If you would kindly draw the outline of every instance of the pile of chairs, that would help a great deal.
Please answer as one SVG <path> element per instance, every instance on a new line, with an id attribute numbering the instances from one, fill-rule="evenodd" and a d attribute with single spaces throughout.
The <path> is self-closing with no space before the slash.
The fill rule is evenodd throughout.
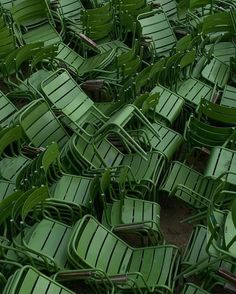
<path id="1" fill-rule="evenodd" d="M 22 293 L 108 293 L 164 293 L 199 294 L 229 291 L 236 293 L 236 116 L 236 3 L 232 0 L 219 1 L 151 0 L 0 0 L 0 220 L 0 292 L 5 294 Z M 166 243 L 161 223 L 161 202 L 168 197 L 187 206 L 192 215 L 182 221 L 195 224 L 184 252 L 174 245 Z M 193 277 L 197 277 L 196 284 L 191 282 Z"/>

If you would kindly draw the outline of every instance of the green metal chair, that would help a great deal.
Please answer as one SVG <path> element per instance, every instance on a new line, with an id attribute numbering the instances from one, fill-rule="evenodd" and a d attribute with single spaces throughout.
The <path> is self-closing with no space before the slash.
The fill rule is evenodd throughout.
<path id="1" fill-rule="evenodd" d="M 202 77 L 213 84 L 217 84 L 219 87 L 223 88 L 227 83 L 229 79 L 230 75 L 230 66 L 215 57 L 215 58 L 212 59 L 209 64 L 206 65 L 203 69 L 201 73 Z"/>
<path id="2" fill-rule="evenodd" d="M 72 209 L 67 205 L 56 206 L 54 202 L 52 207 L 46 200 L 50 197 L 46 186 L 39 187 L 41 188 L 29 190 L 18 198 L 13 205 L 11 225 L 12 229 L 12 238 L 14 247 L 24 252 L 31 258 L 30 264 L 40 269 L 50 272 L 55 272 L 61 269 L 69 268 L 65 250 L 71 233 L 73 222 L 79 218 L 73 219 L 74 215 Z M 23 264 L 24 260 L 24 256 L 18 255 L 18 258 Z M 31 214 L 33 222 L 29 221 L 29 215 Z M 20 224 L 18 221 L 20 218 Z"/>
<path id="3" fill-rule="evenodd" d="M 41 88 L 44 95 L 56 109 L 60 110 L 65 117 L 65 121 L 72 129 L 79 130 L 84 130 L 83 125 L 89 121 L 91 123 L 95 122 L 98 126 L 102 123 L 107 120 L 107 117 L 100 111 L 96 107 L 94 103 L 85 93 L 81 88 L 70 75 L 66 70 L 60 69 L 53 74 L 41 83 Z"/>
<path id="4" fill-rule="evenodd" d="M 58 43 L 62 40 L 60 35 L 59 35 L 54 27 L 54 23 L 47 4 L 46 0 L 28 1 L 15 1 L 13 6 L 10 10 L 14 21 L 14 30 L 21 44 L 26 43 L 26 44 L 38 42 L 44 42 L 46 45 Z"/>
<path id="5" fill-rule="evenodd" d="M 151 54 L 153 58 L 157 58 L 158 56 L 167 55 L 175 44 L 176 42 L 176 38 L 165 14 L 162 10 L 153 10 L 153 11 L 141 14 L 137 18 L 138 23 L 139 25 L 138 30 L 141 38 L 143 38 L 147 44 L 150 44 L 150 48 Z M 158 23 L 158 29 L 156 28 Z"/>
<path id="6" fill-rule="evenodd" d="M 232 263 L 226 260 L 222 257 L 214 257 L 209 255 L 206 249 L 207 245 L 207 228 L 202 225 L 196 225 L 193 229 L 187 244 L 185 251 L 183 255 L 182 264 L 183 269 L 179 276 L 182 276 L 186 278 L 192 275 L 199 275 L 202 279 L 206 281 L 210 279 L 210 274 L 217 271 L 220 267 L 222 267 L 230 271 L 233 267 Z"/>
<path id="7" fill-rule="evenodd" d="M 85 175 L 100 173 L 109 168 L 115 175 L 118 179 L 123 170 L 127 170 L 126 184 L 131 188 L 137 185 L 143 186 L 150 191 L 149 198 L 156 195 L 152 195 L 151 191 L 155 193 L 155 187 L 161 174 L 163 168 L 165 164 L 165 157 L 158 151 L 147 152 L 147 158 L 145 159 L 137 153 L 132 153 L 124 154 L 106 139 L 104 139 L 94 144 L 90 142 L 90 143 L 81 136 L 76 135 L 71 137 L 71 139 L 65 147 L 61 154 L 61 161 L 65 169 L 69 172 L 81 172 Z"/>
<path id="8" fill-rule="evenodd" d="M 51 184 L 55 182 L 60 178 L 61 172 L 59 165 L 57 161 L 59 154 L 58 146 L 56 143 L 52 143 L 42 152 L 26 166 L 22 169 L 17 178 L 16 183 L 16 188 L 25 191 L 32 189 L 34 187 L 39 187 L 43 185 Z"/>
<path id="9" fill-rule="evenodd" d="M 77 75 L 82 79 L 87 78 L 91 78 L 95 77 L 99 75 L 100 71 L 109 65 L 113 61 L 115 57 L 116 51 L 115 49 L 107 50 L 107 51 L 89 58 L 85 59 L 74 50 L 64 43 L 59 43 L 59 51 L 56 56 L 56 60 L 58 60 L 60 64 L 65 66 L 72 74 Z"/>
<path id="10" fill-rule="evenodd" d="M 125 290 L 137 289 L 141 293 L 150 293 L 156 290 L 160 290 L 164 293 L 173 293 L 174 278 L 178 269 L 179 259 L 179 255 L 178 248 L 171 245 L 167 245 L 142 248 L 135 249 L 129 246 L 112 233 L 91 216 L 87 215 L 76 224 L 67 248 L 67 254 L 70 261 L 74 267 L 82 266 L 84 268 L 98 269 L 100 271 L 105 273 L 106 275 L 118 289 Z"/>
<path id="11" fill-rule="evenodd" d="M 165 156 L 167 161 L 170 161 L 173 157 L 174 155 L 180 147 L 183 141 L 183 139 L 182 135 L 172 129 L 169 128 L 164 125 L 160 122 L 154 122 L 156 123 L 152 123 L 152 126 L 159 136 L 158 137 L 150 131 L 144 127 L 138 128 L 138 129 L 131 132 L 132 137 L 140 144 L 140 146 L 144 145 L 144 143 L 151 147 L 152 150 L 155 150 L 160 152 Z"/>
<path id="12" fill-rule="evenodd" d="M 68 22 L 72 21 L 76 22 L 80 21 L 81 14 L 81 10 L 85 8 L 80 0 L 73 1 L 75 0 L 65 1 L 67 0 L 61 0 L 57 3 L 57 10 L 61 16 L 63 20 L 63 21 Z"/>
<path id="13" fill-rule="evenodd" d="M 160 205 L 152 201 L 143 200 L 135 198 L 128 197 L 125 193 L 122 188 L 118 191 L 114 191 L 113 184 L 111 178 L 111 174 L 109 170 L 107 170 L 100 179 L 95 179 L 95 190 L 100 190 L 94 198 L 94 205 L 96 209 L 96 214 L 104 226 L 110 229 L 124 239 L 126 234 L 134 234 L 141 242 L 150 246 L 154 246 L 163 242 L 163 236 L 160 227 Z M 101 207 L 104 209 L 101 217 Z M 130 244 L 130 242 L 126 241 Z"/>

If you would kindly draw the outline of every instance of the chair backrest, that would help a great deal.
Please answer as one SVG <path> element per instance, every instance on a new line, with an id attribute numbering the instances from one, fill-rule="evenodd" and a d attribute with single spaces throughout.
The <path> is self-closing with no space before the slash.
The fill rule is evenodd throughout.
<path id="1" fill-rule="evenodd" d="M 57 3 L 59 7 L 58 8 L 59 12 L 65 20 L 72 20 L 70 19 L 77 21 L 80 19 L 81 14 L 81 10 L 85 8 L 84 7 L 80 0 L 61 0 L 57 2 Z"/>
<path id="2" fill-rule="evenodd" d="M 188 143 L 193 146 L 211 148 L 215 146 L 221 146 L 227 143 L 228 142 L 235 131 L 235 127 L 217 127 L 210 125 L 207 123 L 203 122 L 197 118 L 192 115 L 186 125 L 185 133 L 185 137 Z"/>
<path id="3" fill-rule="evenodd" d="M 0 30 L 0 40 L 1 38 L 0 47 L 0 59 L 1 59 L 9 54 L 9 52 L 13 51 L 16 47 L 16 44 L 14 35 L 12 31 L 12 30 L 7 27 L 5 27 Z"/>
<path id="4" fill-rule="evenodd" d="M 18 25 L 22 25 L 28 27 L 28 28 L 37 26 L 46 21 L 48 21 L 49 12 L 47 4 L 45 0 L 18 0 L 13 3 L 13 7 L 10 10 L 12 14 L 13 19 Z"/>
<path id="5" fill-rule="evenodd" d="M 9 279 L 3 292 L 4 294 L 13 293 L 14 293 L 16 288 L 18 293 L 27 293 L 36 294 L 40 292 L 38 291 L 43 291 L 43 293 L 48 294 L 58 293 L 69 294 L 74 294 L 74 292 L 68 289 L 62 285 L 58 283 L 52 279 L 43 274 L 34 268 L 30 266 L 26 266 L 21 269 L 17 270 L 14 274 L 11 279 Z"/>
<path id="6" fill-rule="evenodd" d="M 23 141 L 23 132 L 22 128 L 18 125 L 19 126 L 15 126 L 7 127 L 1 130 L 0 135 L 0 155 L 3 155 L 4 151 L 6 151 L 6 148 L 11 146 L 12 144 L 11 153 L 15 154 L 13 153 L 18 153 L 20 148 L 20 146 Z M 8 156 L 9 154 L 9 149 L 8 151 Z M 14 142 L 14 146 L 13 144 Z"/>
<path id="7" fill-rule="evenodd" d="M 229 107 L 223 106 L 207 100 L 204 98 L 202 98 L 198 110 L 198 114 L 201 119 L 202 115 L 211 120 L 219 123 L 231 125 L 235 125 L 236 123 L 236 108 Z"/>
<path id="8" fill-rule="evenodd" d="M 235 31 L 233 20 L 230 12 L 226 11 L 228 12 L 221 12 L 215 13 L 211 15 L 204 17 L 203 21 L 199 26 L 198 28 L 201 33 L 206 34 L 212 33 L 227 32 L 231 34 L 233 34 Z"/>
<path id="9" fill-rule="evenodd" d="M 89 166 L 96 169 L 97 168 L 102 168 L 115 166 L 119 166 L 123 158 L 123 154 L 112 144 L 106 139 L 104 139 L 100 141 L 95 144 L 89 143 L 85 140 L 84 140 L 83 136 L 74 136 L 74 140 L 73 140 L 75 151 L 76 149 L 77 154 L 85 160 Z"/>
<path id="10" fill-rule="evenodd" d="M 176 42 L 176 38 L 165 14 L 162 10 L 153 10 L 152 12 L 148 12 L 146 13 L 140 14 L 137 18 L 139 25 L 140 34 L 145 37 L 151 39 L 154 51 L 154 55 L 166 54 L 175 44 Z"/>
<path id="11" fill-rule="evenodd" d="M 10 117 L 15 113 L 16 113 L 17 109 L 5 95 L 0 91 L 0 124 L 4 123 L 6 119 Z"/>
<path id="12" fill-rule="evenodd" d="M 69 245 L 69 247 L 73 248 L 75 259 L 77 259 L 77 262 L 81 262 L 89 267 L 99 269 L 105 272 L 109 275 L 122 274 L 126 274 L 129 262 L 132 255 L 132 248 L 130 247 L 98 222 L 96 219 L 91 216 L 87 215 L 82 220 L 77 223 L 77 229 L 74 234 Z"/>
<path id="13" fill-rule="evenodd" d="M 60 147 L 64 146 L 65 143 L 69 138 L 66 132 L 53 113 L 44 99 L 41 99 L 31 102 L 20 115 L 19 119 L 19 123 L 23 129 L 25 134 L 33 145 L 37 147 L 45 147 L 53 142 L 57 142 Z"/>
<path id="14" fill-rule="evenodd" d="M 63 112 L 70 120 L 74 122 L 78 125 L 82 125 L 88 118 L 92 114 L 95 107 L 93 102 L 85 93 L 70 75 L 66 70 L 58 70 L 42 82 L 41 87 L 42 91 L 45 96 L 55 107 Z"/>

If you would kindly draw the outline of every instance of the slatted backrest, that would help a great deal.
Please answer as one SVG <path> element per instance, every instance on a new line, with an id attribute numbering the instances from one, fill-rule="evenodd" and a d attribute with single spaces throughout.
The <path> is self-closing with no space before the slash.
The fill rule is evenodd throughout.
<path id="1" fill-rule="evenodd" d="M 74 140 L 75 147 L 77 151 L 90 166 L 94 168 L 109 167 L 115 166 L 119 166 L 123 158 L 123 154 L 119 152 L 119 150 L 115 148 L 112 144 L 105 139 L 102 140 L 96 143 L 96 145 L 90 144 L 92 143 L 87 143 L 82 136 L 77 136 Z"/>
<path id="2" fill-rule="evenodd" d="M 54 199 L 63 200 L 67 202 L 72 202 L 78 205 L 81 205 L 88 208 L 89 202 L 91 200 L 90 193 L 91 183 L 93 179 L 91 178 L 83 177 L 68 175 L 63 175 L 50 189 L 50 190 Z"/>
<path id="3" fill-rule="evenodd" d="M 176 42 L 176 38 L 165 14 L 163 11 L 154 10 L 154 11 L 146 13 L 140 14 L 138 17 L 138 21 L 140 25 L 141 31 L 143 36 L 148 37 L 152 39 L 154 45 L 154 49 L 156 54 L 164 53 L 169 50 L 174 46 Z"/>
<path id="4" fill-rule="evenodd" d="M 234 33 L 235 29 L 234 27 L 234 23 L 231 16 L 231 12 L 229 11 L 226 12 L 220 12 L 209 15 L 208 14 L 205 18 L 204 16 L 203 22 L 199 24 L 199 31 L 204 34 L 224 32 Z"/>
<path id="5" fill-rule="evenodd" d="M 89 267 L 96 268 L 102 270 L 110 275 L 121 274 L 125 274 L 127 271 L 128 265 L 133 252 L 131 247 L 130 247 L 124 242 L 99 223 L 96 219 L 91 216 L 85 216 L 81 221 L 77 227 L 76 234 L 73 239 L 72 242 L 73 249 L 77 256 L 75 257 L 85 262 Z"/>
<path id="6" fill-rule="evenodd" d="M 207 123 L 201 121 L 193 116 L 191 116 L 187 126 L 187 130 L 186 137 L 189 143 L 195 146 L 202 146 L 207 147 L 220 146 L 224 144 L 230 137 L 233 133 L 235 131 L 233 127 L 217 127 L 210 125 Z"/>
<path id="7" fill-rule="evenodd" d="M 2 155 L 7 147 L 14 143 L 14 144 L 17 143 L 20 145 L 22 143 L 23 135 L 22 128 L 19 126 L 11 126 L 13 127 L 8 127 L 1 130 L 0 135 L 0 155 Z M 15 149 L 14 148 L 12 149 L 16 150 L 18 151 L 16 147 L 18 145 L 15 145 Z M 14 151 L 13 152 L 14 154 Z M 9 156 L 9 153 L 8 154 Z"/>
<path id="8" fill-rule="evenodd" d="M 199 107 L 199 115 L 200 117 L 203 115 L 212 120 L 218 122 L 225 124 L 232 124 L 232 125 L 236 124 L 236 108 L 220 105 L 202 98 Z"/>
<path id="9" fill-rule="evenodd" d="M 51 294 L 71 294 L 75 293 L 71 291 L 58 283 L 52 279 L 41 273 L 34 268 L 29 266 L 25 266 L 24 268 L 19 270 L 19 275 L 15 276 L 14 274 L 13 278 L 12 283 L 18 289 L 17 292 L 19 294 L 23 294 L 27 293 L 36 294 L 40 293 Z M 17 277 L 18 279 L 14 278 Z"/>
<path id="10" fill-rule="evenodd" d="M 223 106 L 231 107 L 236 108 L 236 88 L 232 86 L 226 85 L 225 87 L 222 95 L 220 104 Z"/>
<path id="11" fill-rule="evenodd" d="M 47 20 L 48 18 L 48 8 L 46 4 L 45 0 L 27 0 L 23 1 L 19 0 L 15 1 L 13 6 L 11 9 L 12 16 L 14 21 L 18 24 L 20 25 L 31 26 L 37 25 L 43 21 Z"/>
<path id="12" fill-rule="evenodd" d="M 67 65 L 68 69 L 75 73 L 77 70 L 83 63 L 85 59 L 80 55 L 65 44 L 64 43 L 60 43 L 59 45 L 58 52 L 56 56 L 56 59 L 63 63 Z"/>
<path id="13" fill-rule="evenodd" d="M 69 74 L 66 70 L 59 70 L 43 81 L 41 85 L 42 91 L 47 98 L 56 108 L 61 110 L 69 119 L 78 124 L 82 124 L 92 112 L 94 107 L 94 103 L 85 93 L 74 80 Z"/>
<path id="14" fill-rule="evenodd" d="M 39 253 L 44 254 L 51 257 L 58 266 L 60 268 L 64 268 L 67 262 L 66 249 L 67 243 L 68 243 L 71 231 L 71 227 L 63 223 L 54 220 L 48 219 L 42 219 L 39 223 L 35 225 L 34 230 L 31 235 L 26 245 L 33 250 L 35 250 Z"/>
<path id="15" fill-rule="evenodd" d="M 112 4 L 109 2 L 105 4 L 104 5 L 97 8 L 84 10 L 82 12 L 81 18 L 85 26 L 91 26 L 91 27 L 95 25 L 96 26 L 102 25 L 106 23 L 111 22 L 113 17 Z"/>
<path id="16" fill-rule="evenodd" d="M 212 96 L 213 88 L 210 86 L 204 83 L 199 80 L 192 78 L 190 78 L 181 83 L 181 84 L 177 92 L 180 95 L 189 103 L 196 107 L 197 106 L 198 106 L 200 102 L 202 97 L 206 99 L 206 100 L 210 100 L 211 96 Z"/>
<path id="17" fill-rule="evenodd" d="M 69 138 L 66 132 L 57 119 L 53 114 L 48 105 L 43 99 L 39 99 L 41 100 L 34 101 L 28 105 L 28 106 L 20 115 L 19 121 L 26 135 L 34 146 L 38 147 L 40 146 L 45 147 L 53 142 L 57 142 L 60 147 L 64 146 L 65 143 Z"/>
<path id="18" fill-rule="evenodd" d="M 62 0 L 58 1 L 59 5 L 59 9 L 61 14 L 62 14 L 63 18 L 70 19 L 79 20 L 81 15 L 81 9 L 84 9 L 84 7 L 80 0 Z"/>
<path id="19" fill-rule="evenodd" d="M 17 110 L 17 109 L 5 95 L 0 91 L 0 124 L 2 123 L 8 118 L 14 114 Z"/>
<path id="20" fill-rule="evenodd" d="M 15 184 L 11 182 L 3 180 L 0 180 L 0 202 L 6 198 L 13 193 L 15 188 Z"/>

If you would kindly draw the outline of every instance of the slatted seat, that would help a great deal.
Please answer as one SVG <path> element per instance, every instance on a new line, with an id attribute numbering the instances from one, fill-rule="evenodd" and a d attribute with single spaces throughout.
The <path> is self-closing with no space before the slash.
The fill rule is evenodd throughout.
<path id="1" fill-rule="evenodd" d="M 170 196 L 174 196 L 182 200 L 193 208 L 198 209 L 206 208 L 209 204 L 209 200 L 213 194 L 215 189 L 219 183 L 208 179 L 203 177 L 203 175 L 192 168 L 180 162 L 173 161 L 162 183 L 160 188 L 160 192 L 166 192 Z"/>
<path id="2" fill-rule="evenodd" d="M 163 153 L 168 161 L 172 158 L 174 154 L 178 149 L 182 143 L 183 141 L 183 137 L 177 132 L 167 127 L 161 123 L 155 122 L 156 123 L 152 123 L 154 130 L 158 133 L 159 137 L 156 136 L 151 132 L 145 128 L 140 128 L 137 132 L 137 139 L 135 136 L 135 138 L 141 145 L 146 138 L 148 139 L 148 143 L 153 149 Z M 144 131 L 146 137 L 142 137 L 142 131 Z"/>
<path id="3" fill-rule="evenodd" d="M 75 136 L 73 139 L 76 147 L 78 156 L 83 157 L 91 171 L 101 168 L 117 168 L 120 166 L 124 166 L 129 167 L 129 171 L 127 177 L 131 182 L 135 181 L 138 183 L 147 181 L 151 183 L 156 184 L 157 180 L 157 174 L 159 175 L 160 171 L 162 170 L 164 157 L 158 152 L 148 152 L 146 160 L 137 153 L 131 154 L 122 154 L 115 146 L 110 143 L 105 139 L 99 142 L 95 145 L 87 143 L 80 136 Z"/>
<path id="4" fill-rule="evenodd" d="M 213 58 L 210 63 L 205 66 L 201 73 L 202 77 L 209 81 L 213 84 L 217 84 L 219 87 L 223 88 L 228 81 L 228 80 L 230 76 L 230 69 L 229 65 L 216 58 Z"/>
<path id="5" fill-rule="evenodd" d="M 39 0 L 35 1 L 29 0 L 25 1 L 17 0 L 14 4 L 10 10 L 14 21 L 16 25 L 15 28 L 17 34 L 20 31 L 23 41 L 23 42 L 27 44 L 42 41 L 46 45 L 54 44 L 61 41 L 61 37 L 57 32 L 53 25 L 53 20 L 45 0 Z M 25 27 L 25 30 L 21 29 Z"/>
<path id="6" fill-rule="evenodd" d="M 236 151 L 223 147 L 214 147 L 211 152 L 204 175 L 206 177 L 213 179 L 220 177 L 230 184 L 235 185 L 236 181 Z"/>
<path id="7" fill-rule="evenodd" d="M 145 289 L 152 292 L 155 289 L 163 289 L 164 285 L 172 292 L 173 283 L 173 279 L 176 274 L 179 259 L 178 254 L 178 249 L 174 246 L 169 245 L 140 248 L 135 249 L 129 246 L 100 224 L 97 220 L 90 216 L 85 216 L 82 220 L 77 223 L 75 228 L 67 250 L 68 257 L 71 263 L 76 267 L 80 265 L 86 268 L 95 268 L 104 272 L 111 277 L 119 277 L 125 275 L 127 279 L 124 283 L 119 286 L 122 289 L 138 288 Z"/>
<path id="8" fill-rule="evenodd" d="M 210 86 L 194 78 L 189 78 L 181 83 L 177 91 L 178 94 L 185 99 L 186 103 L 195 108 L 199 105 L 202 97 L 203 97 L 207 100 L 210 100 L 212 96 L 213 88 Z"/>
<path id="9" fill-rule="evenodd" d="M 214 45 L 213 52 L 214 56 L 222 62 L 228 65 L 230 65 L 230 59 L 231 57 L 235 57 L 236 51 L 236 47 L 234 42 L 219 42 Z M 206 50 L 207 49 L 211 47 L 206 46 Z"/>

